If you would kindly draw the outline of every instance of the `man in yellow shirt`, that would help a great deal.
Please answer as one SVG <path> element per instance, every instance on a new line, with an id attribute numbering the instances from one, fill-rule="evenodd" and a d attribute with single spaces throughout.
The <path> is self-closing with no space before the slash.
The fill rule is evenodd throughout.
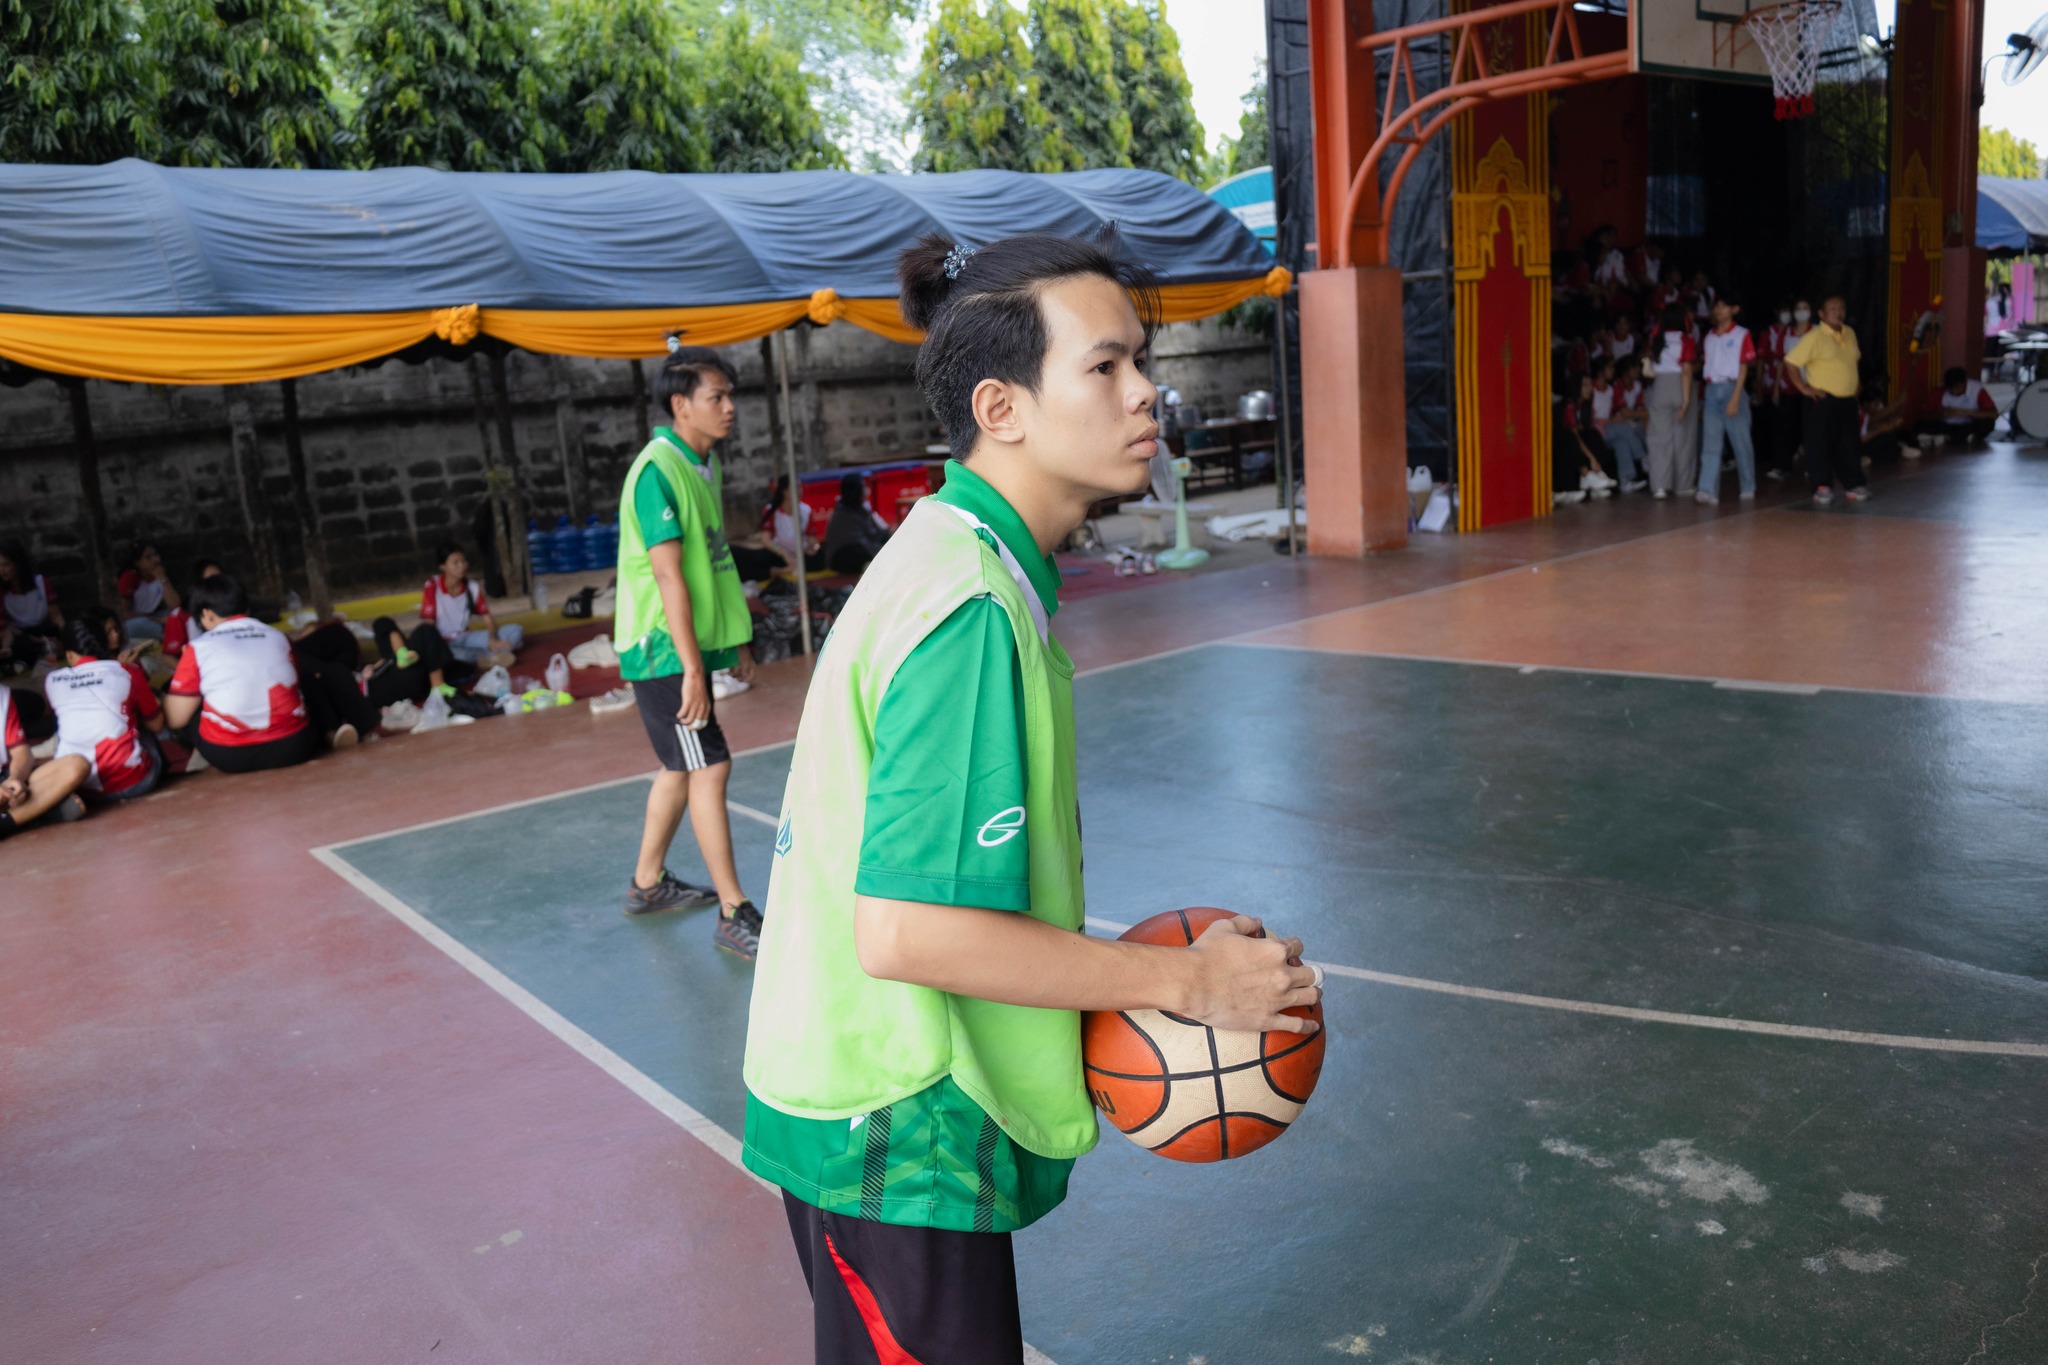
<path id="1" fill-rule="evenodd" d="M 1820 324 L 1803 335 L 1785 357 L 1786 372 L 1799 391 L 1809 399 L 1804 436 L 1805 457 L 1817 504 L 1833 502 L 1837 483 L 1850 502 L 1866 502 L 1871 496 L 1861 465 L 1860 409 L 1858 405 L 1860 352 L 1854 330 L 1845 325 L 1846 305 L 1841 296 L 1832 296 L 1822 306 Z"/>

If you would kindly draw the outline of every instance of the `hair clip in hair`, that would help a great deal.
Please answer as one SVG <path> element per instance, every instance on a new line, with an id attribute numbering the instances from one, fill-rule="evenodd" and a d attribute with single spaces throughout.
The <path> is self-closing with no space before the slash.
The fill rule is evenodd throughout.
<path id="1" fill-rule="evenodd" d="M 665 337 L 667 351 L 672 354 L 681 349 L 683 344 L 680 334 L 672 333 Z"/>
<path id="2" fill-rule="evenodd" d="M 944 273 L 949 280 L 957 280 L 965 264 L 978 248 L 956 243 L 948 252 L 944 262 Z"/>

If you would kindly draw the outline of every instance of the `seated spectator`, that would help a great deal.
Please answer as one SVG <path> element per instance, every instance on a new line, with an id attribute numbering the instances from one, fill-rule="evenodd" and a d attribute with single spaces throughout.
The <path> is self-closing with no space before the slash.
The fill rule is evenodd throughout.
<path id="1" fill-rule="evenodd" d="M 190 614 L 182 604 L 171 609 L 164 618 L 162 644 L 164 653 L 174 664 L 196 630 Z M 188 582 L 197 582 L 224 573 L 220 564 L 209 559 L 200 559 L 195 564 Z"/>
<path id="2" fill-rule="evenodd" d="M 433 624 L 453 659 L 467 665 L 511 666 L 515 652 L 523 643 L 523 629 L 515 624 L 498 627 L 479 581 L 468 577 L 469 562 L 461 546 L 445 542 L 435 549 L 439 572 L 423 585 L 420 621 Z"/>
<path id="3" fill-rule="evenodd" d="M 202 580 L 188 593 L 188 606 L 204 633 L 191 641 L 180 658 L 164 705 L 172 727 L 210 764 L 226 772 L 250 772 L 295 765 L 311 758 L 323 733 L 337 748 L 355 744 L 369 716 L 360 713 L 367 705 L 350 670 L 309 669 L 304 690 L 289 640 L 273 627 L 249 618 L 246 593 L 225 574 Z"/>
<path id="4" fill-rule="evenodd" d="M 778 549 L 786 563 L 793 568 L 797 558 L 801 554 L 808 572 L 823 573 L 826 567 L 820 539 L 810 533 L 810 512 L 801 499 L 799 487 L 785 475 L 778 478 L 770 503 L 764 512 L 763 531 L 770 543 Z"/>
<path id="5" fill-rule="evenodd" d="M 64 641 L 67 665 L 45 678 L 45 694 L 57 719 L 56 758 L 79 757 L 89 766 L 78 790 L 88 803 L 98 804 L 134 799 L 155 789 L 164 774 L 165 760 L 154 735 L 165 728 L 165 711 L 139 668 L 116 660 L 97 622 L 107 614 L 104 608 L 66 622 Z"/>
<path id="6" fill-rule="evenodd" d="M 54 587 L 38 572 L 21 542 L 0 542 L 0 666 L 14 672 L 26 672 L 38 662 L 55 656 L 64 619 Z"/>
<path id="7" fill-rule="evenodd" d="M 170 581 L 158 549 L 151 541 L 140 540 L 130 546 L 117 579 L 118 604 L 128 636 L 132 639 L 162 639 L 163 619 L 181 604 L 179 595 Z"/>
<path id="8" fill-rule="evenodd" d="M 1951 367 L 1944 373 L 1939 415 L 1924 417 L 1918 422 L 1916 430 L 1922 435 L 1942 435 L 1959 443 L 1975 444 L 1987 441 L 1998 416 L 1996 402 L 1983 384 L 1971 378 L 1963 367 Z"/>
<path id="9" fill-rule="evenodd" d="M 86 812 L 76 792 L 91 775 L 91 764 L 84 756 L 75 754 L 54 757 L 41 765 L 35 761 L 13 688 L 0 685 L 0 839 L 4 839 L 52 811 L 62 820 L 76 820 Z"/>
<path id="10" fill-rule="evenodd" d="M 864 571 L 888 538 L 891 530 L 867 502 L 865 482 L 860 474 L 848 473 L 841 480 L 840 498 L 829 520 L 823 553 L 827 565 L 833 573 L 856 575 Z"/>
<path id="11" fill-rule="evenodd" d="M 143 673 L 153 689 L 159 689 L 167 683 L 174 666 L 163 652 L 159 641 L 147 638 L 132 640 L 128 637 L 121 613 L 113 609 L 95 605 L 87 617 L 96 620 L 112 657 L 118 662 L 136 667 Z"/>
<path id="12" fill-rule="evenodd" d="M 389 617 L 380 617 L 372 628 L 381 655 L 377 662 L 364 668 L 358 639 L 344 622 L 336 620 L 307 628 L 292 639 L 292 651 L 303 685 L 310 674 L 323 676 L 322 686 L 334 692 L 338 714 L 363 734 L 380 728 L 382 708 L 405 701 L 421 705 L 435 689 L 450 699 L 458 695 L 445 676 L 448 668 L 467 668 L 455 662 L 432 624 L 421 622 L 408 637 Z M 351 682 L 363 702 L 342 695 L 340 687 Z"/>
<path id="13" fill-rule="evenodd" d="M 1607 356 L 1615 362 L 1617 376 L 1624 374 L 1629 364 L 1638 354 L 1638 339 L 1633 329 L 1628 315 L 1624 313 L 1614 319 L 1607 345 Z"/>
<path id="14" fill-rule="evenodd" d="M 1614 364 L 1610 359 L 1595 368 L 1589 405 L 1594 426 L 1610 452 L 1620 492 L 1632 492 L 1647 487 L 1647 480 L 1637 472 L 1647 456 L 1641 383 L 1631 375 L 1623 382 L 1617 382 Z"/>
<path id="15" fill-rule="evenodd" d="M 1593 390 L 1591 378 L 1582 375 L 1576 382 L 1574 396 L 1560 397 L 1554 406 L 1553 471 L 1554 504 L 1583 502 L 1587 497 L 1604 498 L 1611 497 L 1617 481 L 1606 470 L 1607 451 L 1599 434 L 1591 427 L 1590 408 Z"/>

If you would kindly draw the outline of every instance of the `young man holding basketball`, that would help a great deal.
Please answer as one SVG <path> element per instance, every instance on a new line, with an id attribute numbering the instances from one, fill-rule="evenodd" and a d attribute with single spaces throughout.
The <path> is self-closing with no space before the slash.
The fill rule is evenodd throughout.
<path id="1" fill-rule="evenodd" d="M 900 263 L 904 316 L 926 331 L 917 375 L 958 454 L 940 492 L 918 504 L 868 568 L 819 657 L 792 759 L 749 1024 L 744 1162 L 779 1187 L 813 1298 L 819 1362 L 917 1361 L 929 1365 L 1018 1365 L 1023 1349 L 1009 1236 L 1061 1202 L 1072 1162 L 1095 1144 L 1096 1124 L 1082 1080 L 1079 1010 L 1162 1008 L 1226 1029 L 1301 1031 L 1313 1025 L 1280 1012 L 1320 998 L 1298 940 L 1252 938 L 1258 922 L 1241 917 L 1215 925 L 1189 950 L 1085 937 L 1070 661 L 1050 632 L 1060 574 L 1050 554 L 1098 498 L 1144 489 L 1157 442 L 1145 362 L 1152 331 L 1147 280 L 1102 243 L 1035 235 L 969 250 L 929 236 Z"/>
<path id="2" fill-rule="evenodd" d="M 673 344 L 652 387 L 655 402 L 674 424 L 658 427 L 627 473 L 621 504 L 616 633 L 622 678 L 630 682 L 645 730 L 662 765 L 649 792 L 640 851 L 624 905 L 628 917 L 721 906 L 713 943 L 744 958 L 753 958 L 762 917 L 741 889 L 732 848 L 726 792 L 731 766 L 729 749 L 715 714 L 710 675 L 731 668 L 742 680 L 752 672 L 750 613 L 723 527 L 722 501 L 708 461 L 711 447 L 732 430 L 734 370 L 715 350 Z M 698 887 L 675 878 L 664 866 L 667 850 L 687 810 L 714 887 Z"/>

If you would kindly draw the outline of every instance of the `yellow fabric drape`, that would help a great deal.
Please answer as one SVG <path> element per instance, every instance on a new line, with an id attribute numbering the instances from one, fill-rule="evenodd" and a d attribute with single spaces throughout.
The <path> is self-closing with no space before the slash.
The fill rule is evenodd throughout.
<path id="1" fill-rule="evenodd" d="M 904 321 L 895 298 L 849 299 L 823 288 L 806 299 L 698 307 L 587 311 L 505 309 L 466 304 L 393 313 L 230 317 L 76 317 L 0 312 L 0 355 L 54 373 L 149 384 L 237 384 L 295 377 L 366 363 L 436 336 L 460 346 L 486 334 L 530 352 L 617 359 L 663 355 L 666 335 L 676 331 L 688 343 L 717 346 L 752 340 L 808 319 L 820 326 L 842 320 L 893 341 L 915 345 L 923 335 Z M 1159 291 L 1163 321 L 1189 321 L 1216 314 L 1259 294 L 1277 297 L 1291 285 L 1289 272 L 1277 266 L 1262 277 L 1227 282 L 1166 285 Z"/>

